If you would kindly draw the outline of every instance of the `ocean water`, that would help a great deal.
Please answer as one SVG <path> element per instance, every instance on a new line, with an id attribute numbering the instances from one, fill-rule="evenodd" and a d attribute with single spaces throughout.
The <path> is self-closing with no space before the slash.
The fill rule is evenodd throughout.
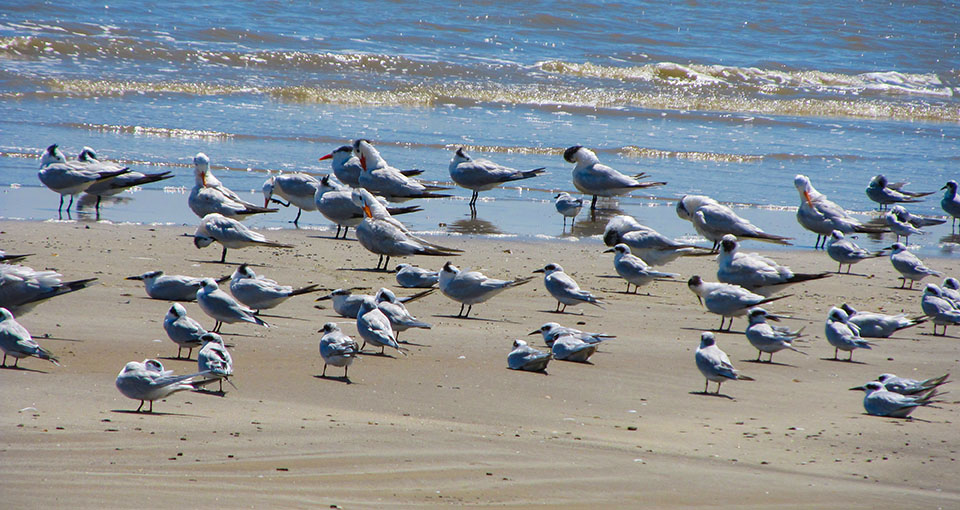
<path id="1" fill-rule="evenodd" d="M 456 146 L 517 168 L 547 167 L 548 175 L 484 194 L 475 219 L 467 213 L 468 190 L 453 190 L 459 198 L 423 202 L 424 213 L 402 218 L 415 230 L 485 235 L 561 237 L 560 219 L 550 204 L 555 190 L 574 191 L 562 150 L 577 143 L 594 149 L 604 162 L 626 173 L 647 172 L 669 184 L 602 206 L 632 215 L 668 235 L 693 239 L 696 232 L 673 214 L 672 201 L 686 193 L 706 194 L 736 206 L 741 214 L 769 231 L 795 237 L 799 246 L 812 246 L 815 236 L 799 228 L 792 216 L 799 199 L 792 183 L 795 174 L 807 174 L 819 191 L 866 218 L 874 207 L 863 192 L 871 176 L 881 173 L 921 191 L 937 191 L 947 180 L 960 178 L 960 4 L 953 2 L 847 2 L 805 1 L 645 3 L 473 2 L 421 2 L 363 1 L 337 6 L 311 2 L 209 2 L 193 5 L 125 1 L 52 3 L 9 0 L 0 4 L 0 218 L 56 219 L 58 196 L 39 185 L 36 155 L 55 142 L 71 157 L 89 145 L 103 158 L 122 161 L 143 172 L 173 170 L 177 177 L 107 204 L 101 217 L 113 221 L 195 224 L 184 193 L 192 186 L 191 157 L 202 150 L 227 186 L 239 191 L 259 190 L 268 173 L 299 171 L 327 173 L 330 167 L 317 158 L 358 137 L 371 139 L 394 167 L 423 169 L 425 181 L 450 182 L 446 168 Z M 910 241 L 923 254 L 950 254 L 957 244 L 948 224 Z M 611 211 L 604 211 L 593 222 L 582 215 L 574 236 L 597 235 Z M 294 211 L 249 220 L 260 227 L 289 228 Z M 915 213 L 942 216 L 938 193 L 908 208 Z M 328 223 L 316 212 L 301 219 L 302 226 L 325 227 Z M 890 237 L 860 242 L 873 248 L 891 243 Z"/>

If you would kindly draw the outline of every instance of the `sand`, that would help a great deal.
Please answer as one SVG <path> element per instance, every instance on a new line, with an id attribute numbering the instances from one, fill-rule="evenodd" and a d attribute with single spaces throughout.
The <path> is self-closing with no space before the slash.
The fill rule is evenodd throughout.
<path id="1" fill-rule="evenodd" d="M 318 328 L 333 319 L 355 337 L 355 324 L 314 307 L 313 296 L 296 296 L 266 317 L 271 329 L 236 323 L 222 328 L 235 360 L 235 385 L 222 396 L 185 392 L 155 403 L 153 414 L 132 413 L 139 403 L 121 396 L 113 382 L 126 361 L 155 357 L 180 374 L 195 371 L 196 361 L 180 361 L 161 324 L 169 303 L 146 298 L 141 283 L 123 278 L 158 268 L 172 274 L 216 276 L 232 273 L 236 262 L 250 262 L 258 273 L 292 285 L 396 287 L 392 274 L 368 271 L 377 261 L 354 241 L 332 240 L 325 231 L 267 231 L 269 237 L 297 248 L 231 250 L 222 266 L 216 246 L 200 251 L 183 235 L 194 228 L 97 223 L 0 221 L 0 242 L 6 251 L 35 253 L 25 264 L 60 271 L 66 279 L 99 277 L 99 285 L 43 304 L 18 319 L 45 346 L 60 356 L 61 368 L 37 359 L 20 360 L 21 370 L 0 370 L 0 499 L 5 507 L 130 508 L 144 506 L 287 508 L 401 508 L 457 505 L 506 508 L 877 508 L 957 508 L 960 504 L 957 419 L 960 408 L 953 402 L 916 411 L 914 421 L 864 415 L 861 392 L 846 391 L 886 372 L 921 378 L 958 370 L 958 331 L 936 338 L 926 324 L 854 353 L 854 363 L 836 362 L 822 331 L 828 308 L 846 301 L 860 309 L 920 314 L 920 290 L 900 290 L 888 260 L 882 257 L 853 266 L 859 276 L 838 276 L 795 286 L 769 309 L 796 317 L 786 324 L 807 329 L 806 355 L 781 351 L 771 364 L 751 362 L 757 354 L 742 334 L 747 321 L 735 319 L 733 331 L 716 336 L 737 367 L 757 381 L 724 383 L 720 397 L 700 395 L 705 384 L 692 359 L 702 330 L 718 327 L 720 319 L 702 309 L 684 283 L 693 273 L 715 280 L 716 264 L 710 257 L 682 259 L 664 268 L 682 274 L 681 283 L 657 282 L 641 289 L 646 295 L 625 295 L 623 280 L 612 279 L 612 257 L 597 240 L 533 243 L 511 239 L 437 238 L 443 244 L 470 249 L 453 263 L 497 277 L 526 276 L 549 261 L 562 264 L 583 286 L 606 298 L 606 308 L 574 307 L 559 315 L 540 278 L 474 307 L 471 319 L 454 318 L 460 306 L 436 292 L 409 308 L 435 328 L 404 332 L 408 356 L 365 356 L 350 369 L 352 383 L 322 378 Z M 547 375 L 507 370 L 506 357 L 516 337 L 543 348 L 540 337 L 526 335 L 547 321 L 618 335 L 586 364 L 552 361 Z M 776 259 L 806 273 L 837 268 L 824 253 L 807 250 L 773 252 Z M 956 259 L 930 259 L 928 264 L 949 274 L 960 274 Z M 187 303 L 189 315 L 213 327 L 196 303 Z M 406 261 L 438 268 L 445 259 L 414 257 Z M 763 244 L 747 243 L 745 250 L 763 252 Z"/>

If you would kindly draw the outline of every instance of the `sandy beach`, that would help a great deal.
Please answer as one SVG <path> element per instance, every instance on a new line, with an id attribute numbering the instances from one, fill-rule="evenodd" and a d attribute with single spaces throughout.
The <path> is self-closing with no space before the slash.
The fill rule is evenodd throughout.
<path id="1" fill-rule="evenodd" d="M 934 337 L 927 323 L 854 353 L 853 363 L 835 361 L 823 334 L 828 308 L 847 302 L 861 310 L 919 315 L 922 284 L 903 291 L 886 257 L 855 264 L 854 273 L 793 286 L 770 310 L 794 317 L 786 325 L 807 328 L 806 356 L 789 351 L 775 354 L 773 364 L 751 362 L 758 354 L 744 338 L 745 318 L 735 319 L 732 332 L 717 334 L 718 342 L 740 370 L 757 381 L 724 383 L 720 396 L 702 396 L 704 381 L 693 362 L 701 331 L 718 327 L 721 319 L 702 308 L 684 283 L 694 273 L 715 281 L 716 265 L 711 256 L 681 259 L 663 268 L 683 275 L 677 283 L 656 282 L 628 296 L 599 240 L 544 243 L 453 236 L 434 238 L 438 243 L 470 250 L 453 263 L 501 278 L 525 276 L 549 262 L 559 263 L 582 284 L 606 299 L 606 310 L 584 305 L 559 315 L 540 278 L 474 307 L 471 319 L 455 318 L 460 306 L 437 292 L 408 307 L 434 329 L 404 331 L 409 355 L 366 355 L 350 369 L 352 384 L 322 378 L 318 328 L 331 319 L 356 338 L 355 324 L 315 305 L 314 295 L 294 297 L 264 317 L 271 328 L 236 323 L 222 327 L 235 361 L 235 385 L 222 396 L 184 392 L 155 403 L 153 414 L 132 413 L 138 403 L 119 394 L 113 380 L 127 361 L 157 358 L 180 374 L 196 371 L 196 361 L 175 360 L 176 348 L 161 328 L 169 302 L 147 299 L 141 283 L 123 278 L 155 269 L 196 276 L 223 276 L 248 261 L 257 273 L 291 285 L 397 287 L 392 273 L 372 272 L 377 259 L 353 241 L 333 240 L 328 233 L 287 229 L 266 231 L 268 238 L 297 246 L 293 249 L 230 250 L 223 265 L 218 245 L 198 251 L 184 235 L 195 228 L 101 223 L 0 221 L 0 247 L 12 253 L 34 253 L 24 265 L 58 270 L 66 279 L 99 278 L 93 287 L 49 301 L 17 319 L 62 361 L 60 367 L 35 359 L 20 360 L 20 370 L 0 370 L 0 500 L 9 508 L 129 508 L 149 506 L 276 508 L 400 508 L 458 506 L 513 508 L 955 508 L 960 506 L 959 409 L 949 394 L 940 408 L 918 408 L 912 421 L 864 415 L 861 393 L 847 390 L 887 372 L 920 379 L 957 371 L 959 330 L 950 327 L 947 337 Z M 539 336 L 526 335 L 547 321 L 614 335 L 587 364 L 552 361 L 547 375 L 507 370 L 506 356 L 515 337 L 545 349 Z M 798 272 L 834 271 L 837 265 L 822 252 L 794 250 L 771 253 Z M 960 263 L 953 259 L 927 258 L 928 265 L 949 275 L 960 275 Z M 188 314 L 210 329 L 214 323 L 194 303 L 186 303 Z M 405 261 L 438 269 L 446 259 L 413 256 Z M 765 252 L 763 244 L 747 242 L 743 250 Z"/>

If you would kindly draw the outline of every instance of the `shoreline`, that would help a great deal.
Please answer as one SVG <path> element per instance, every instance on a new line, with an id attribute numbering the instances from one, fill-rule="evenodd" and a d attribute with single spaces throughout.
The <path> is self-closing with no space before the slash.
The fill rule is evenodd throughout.
<path id="1" fill-rule="evenodd" d="M 713 281 L 716 264 L 708 257 L 687 257 L 664 267 L 682 275 L 679 282 L 653 282 L 637 295 L 623 295 L 623 280 L 612 279 L 612 258 L 593 245 L 450 237 L 441 241 L 470 251 L 450 261 L 497 278 L 525 276 L 546 262 L 559 262 L 581 285 L 606 299 L 606 309 L 577 307 L 569 314 L 557 314 L 540 278 L 474 307 L 470 320 L 453 318 L 459 306 L 438 292 L 410 305 L 411 312 L 434 328 L 404 332 L 408 356 L 365 355 L 349 370 L 353 384 L 319 377 L 318 328 L 331 319 L 356 339 L 353 322 L 314 308 L 313 296 L 294 297 L 266 317 L 271 329 L 239 324 L 223 326 L 237 370 L 225 397 L 184 392 L 155 403 L 154 415 L 130 413 L 138 403 L 119 394 L 112 382 L 126 361 L 155 357 L 179 374 L 195 371 L 196 362 L 171 359 L 176 348 L 160 327 L 168 302 L 147 299 L 140 283 L 122 279 L 158 267 L 170 274 L 218 276 L 234 271 L 236 264 L 217 264 L 219 249 L 196 250 L 178 227 L 15 221 L 0 221 L 4 250 L 36 254 L 22 263 L 32 267 L 56 269 L 67 279 L 98 277 L 95 286 L 42 304 L 17 320 L 61 359 L 61 368 L 36 359 L 20 360 L 24 370 L 0 370 L 2 385 L 21 390 L 0 395 L 4 498 L 12 504 L 88 508 L 164 502 L 189 490 L 192 504 L 287 507 L 339 505 L 344 508 L 429 507 L 452 502 L 468 506 L 596 508 L 596 504 L 678 508 L 707 504 L 721 507 L 872 508 L 881 503 L 922 507 L 957 505 L 955 424 L 960 408 L 952 403 L 917 410 L 915 420 L 885 419 L 863 415 L 862 395 L 846 390 L 886 372 L 920 378 L 957 370 L 956 331 L 933 338 L 926 323 L 853 355 L 855 363 L 835 362 L 822 333 L 827 308 L 850 299 L 859 310 L 918 313 L 920 291 L 890 290 L 895 283 L 888 260 L 864 261 L 854 271 L 867 276 L 836 276 L 795 286 L 770 310 L 795 317 L 785 325 L 807 328 L 806 356 L 782 351 L 771 364 L 750 362 L 757 354 L 741 335 L 746 319 L 736 318 L 732 333 L 718 333 L 718 343 L 740 370 L 758 381 L 724 383 L 720 398 L 701 395 L 703 379 L 692 362 L 700 331 L 718 326 L 719 318 L 700 308 L 684 281 L 694 273 Z M 229 250 L 228 262 L 249 261 L 257 273 L 293 285 L 396 287 L 392 273 L 370 272 L 377 260 L 354 241 L 303 240 L 300 231 L 275 230 L 268 237 L 297 248 Z M 506 370 L 506 356 L 515 337 L 543 350 L 542 339 L 526 334 L 546 321 L 614 335 L 587 364 L 552 361 L 546 375 Z M 817 269 L 820 252 L 777 251 L 770 256 L 800 272 Z M 186 303 L 187 313 L 209 328 L 213 323 L 194 303 Z M 443 258 L 411 257 L 404 260 L 427 268 L 443 264 Z M 960 263 L 948 258 L 939 270 L 957 275 Z"/>

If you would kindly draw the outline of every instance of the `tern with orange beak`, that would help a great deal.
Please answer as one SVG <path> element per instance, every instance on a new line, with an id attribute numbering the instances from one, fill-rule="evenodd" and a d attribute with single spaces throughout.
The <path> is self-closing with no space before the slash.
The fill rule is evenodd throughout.
<path id="1" fill-rule="evenodd" d="M 794 184 L 800 195 L 801 201 L 797 213 L 797 220 L 804 228 L 818 234 L 815 250 L 819 248 L 823 239 L 823 247 L 826 248 L 826 242 L 833 230 L 838 230 L 843 233 L 881 233 L 890 230 L 886 227 L 865 225 L 849 214 L 841 207 L 816 190 L 807 176 L 799 174 L 795 176 Z"/>
<path id="2" fill-rule="evenodd" d="M 202 218 L 211 213 L 217 213 L 230 218 L 242 218 L 254 214 L 275 212 L 279 210 L 258 206 L 242 199 L 239 195 L 222 184 L 210 171 L 210 158 L 203 153 L 198 153 L 194 158 L 195 185 L 188 198 L 188 204 L 190 208 L 198 217 Z"/>

